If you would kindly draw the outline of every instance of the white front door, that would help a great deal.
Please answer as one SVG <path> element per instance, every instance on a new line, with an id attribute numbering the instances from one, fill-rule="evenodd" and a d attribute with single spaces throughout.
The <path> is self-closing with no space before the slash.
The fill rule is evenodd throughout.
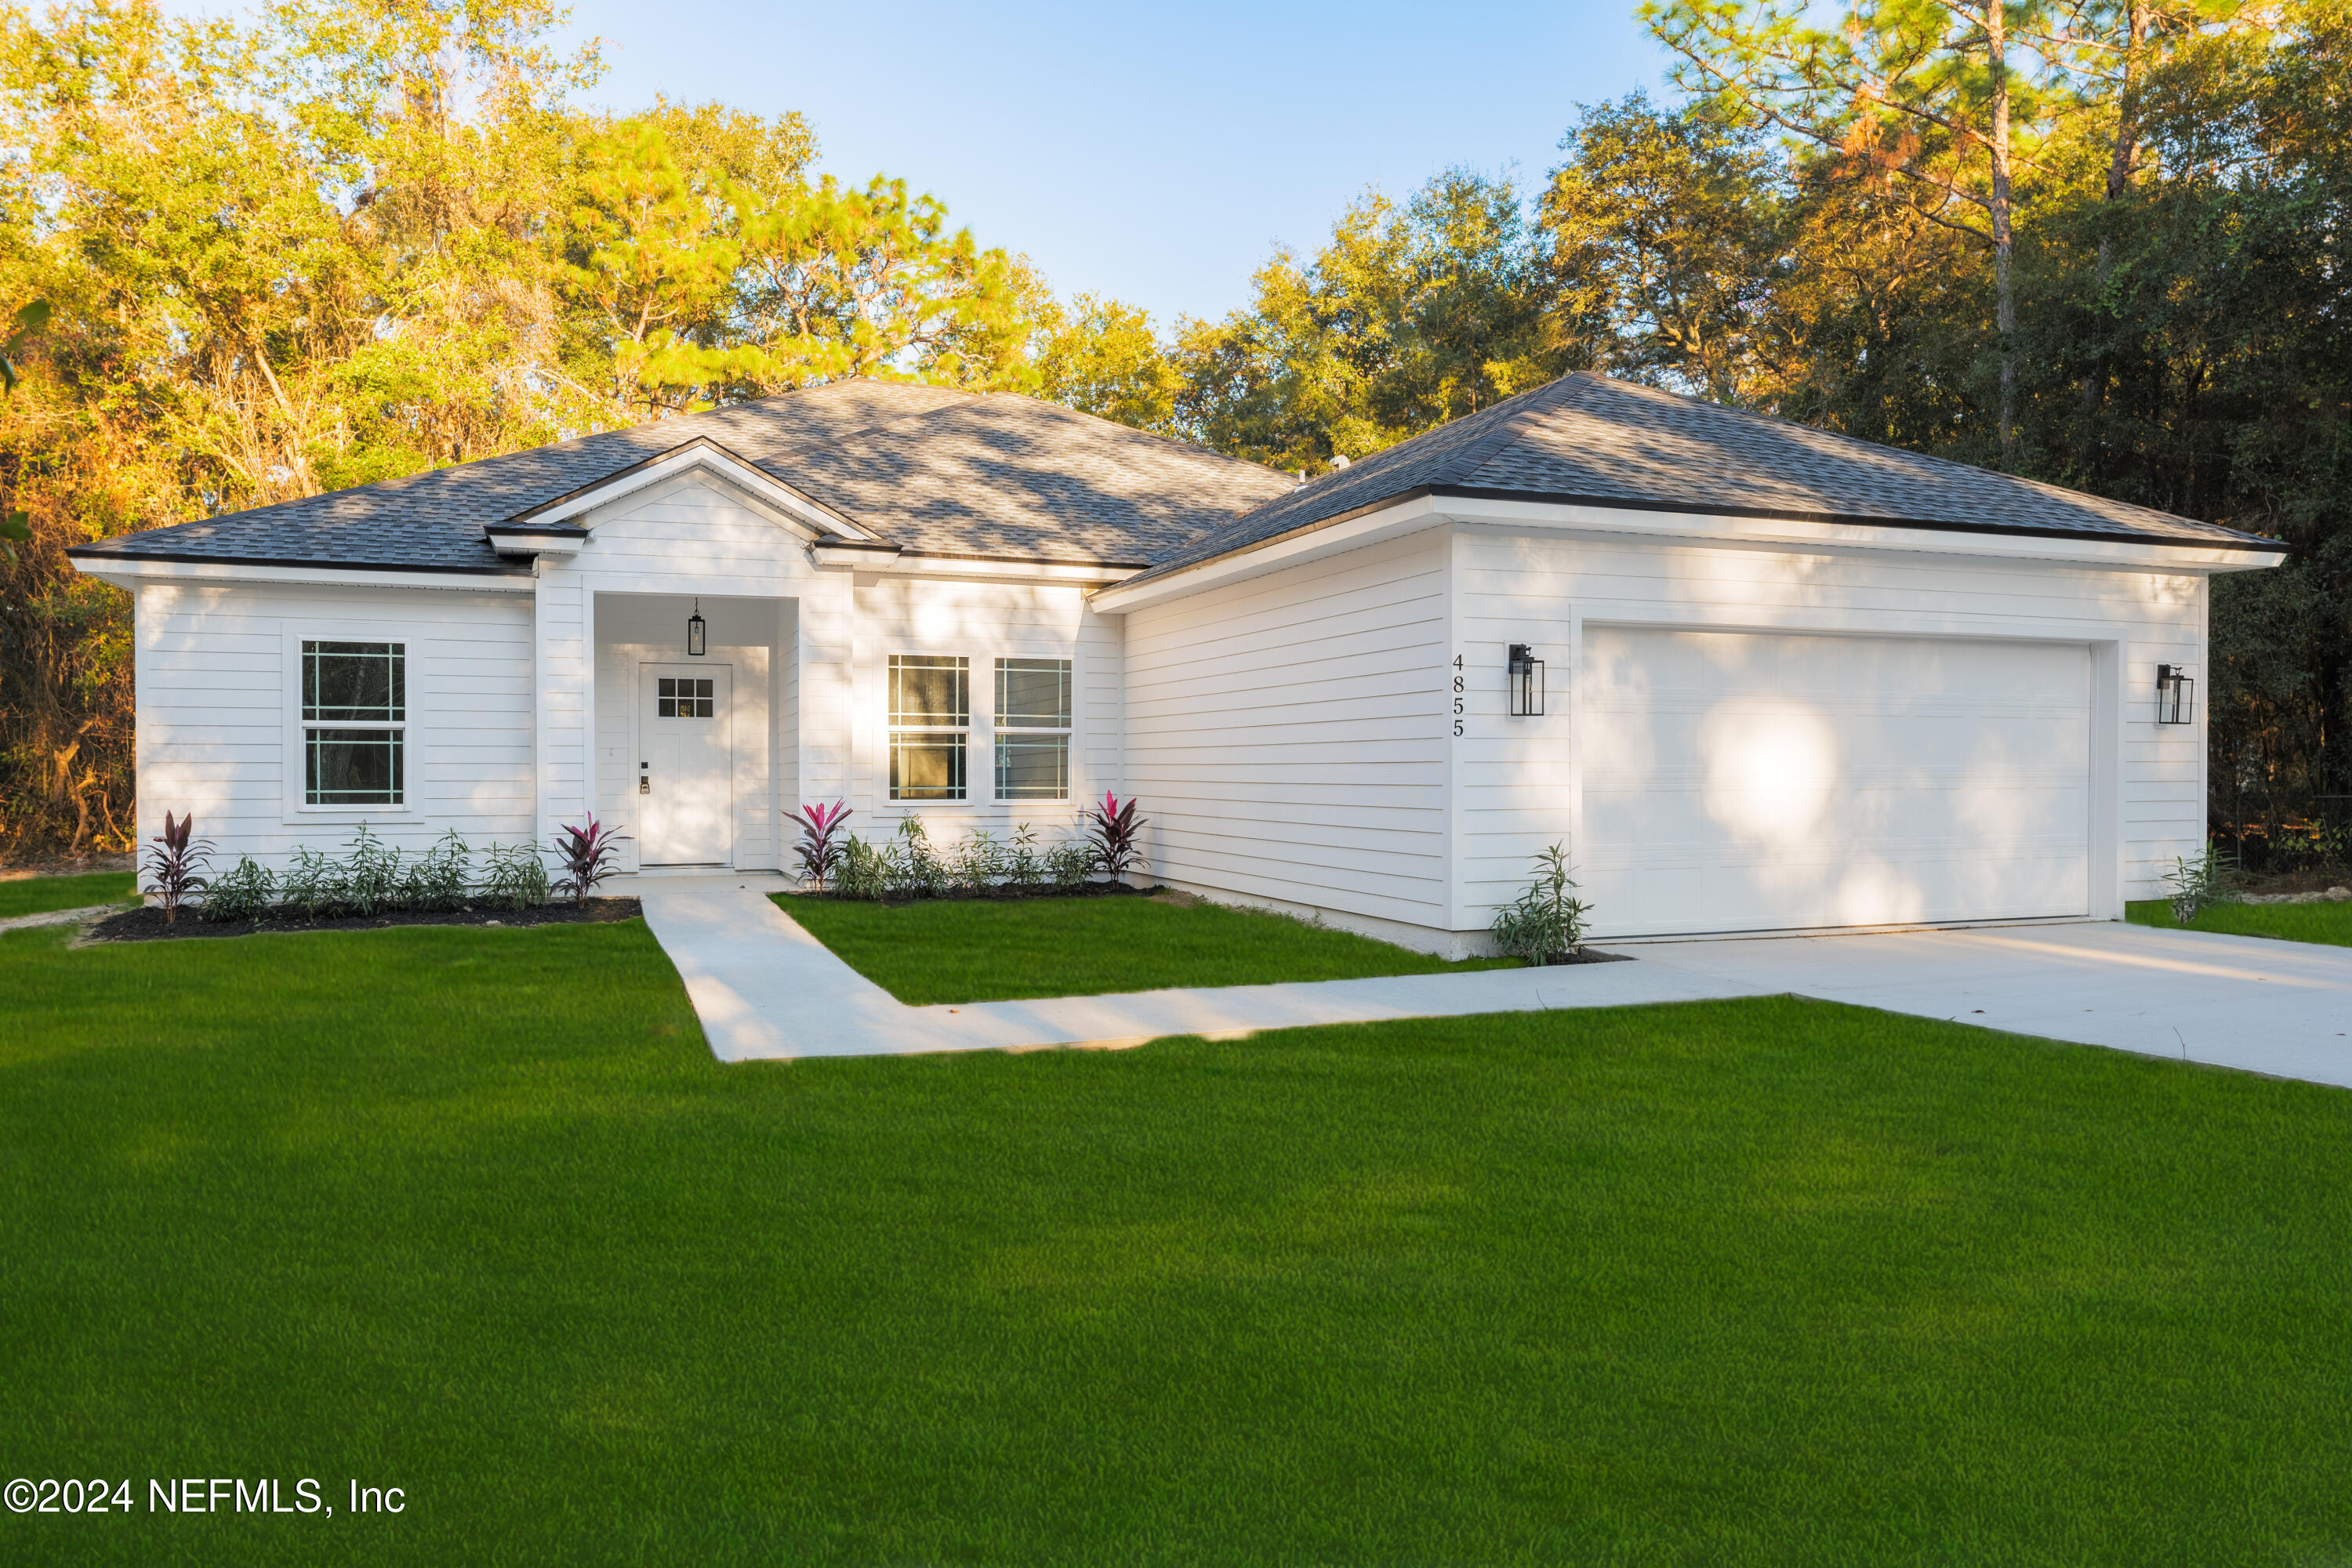
<path id="1" fill-rule="evenodd" d="M 1587 626 L 1583 673 L 1584 885 L 1601 934 L 1664 934 L 2084 915 L 2089 909 L 2090 649 L 2082 645 L 1991 640 L 1763 635 Z"/>
<path id="2" fill-rule="evenodd" d="M 697 660 L 691 664 L 641 664 L 640 668 L 639 762 L 636 803 L 642 865 L 724 865 L 731 862 L 732 813 L 730 737 L 731 668 Z"/>

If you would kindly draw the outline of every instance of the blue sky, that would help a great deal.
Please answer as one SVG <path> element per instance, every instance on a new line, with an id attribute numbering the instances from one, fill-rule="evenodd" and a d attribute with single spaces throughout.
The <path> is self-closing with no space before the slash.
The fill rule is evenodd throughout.
<path id="1" fill-rule="evenodd" d="M 1662 85 L 1665 58 L 1632 15 L 1633 0 L 1534 4 L 1171 5 L 769 4 L 740 0 L 574 0 L 572 32 L 604 38 L 607 74 L 589 100 L 623 110 L 646 106 L 658 91 L 681 103 L 718 100 L 768 115 L 797 108 L 818 131 L 822 168 L 856 181 L 885 171 L 939 195 L 982 243 L 1027 251 L 1059 293 L 1107 292 L 1150 309 L 1164 328 L 1177 311 L 1216 316 L 1246 301 L 1249 276 L 1279 241 L 1308 247 L 1366 185 L 1401 195 L 1453 163 L 1541 176 L 1576 104 Z"/>

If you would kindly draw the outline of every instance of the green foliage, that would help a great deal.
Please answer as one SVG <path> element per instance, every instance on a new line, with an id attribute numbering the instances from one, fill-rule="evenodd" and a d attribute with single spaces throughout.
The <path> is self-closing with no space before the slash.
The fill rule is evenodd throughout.
<path id="1" fill-rule="evenodd" d="M 435 846 L 405 863 L 396 900 L 399 908 L 415 912 L 451 912 L 466 907 L 469 889 L 469 848 L 457 831 L 451 828 Z"/>
<path id="2" fill-rule="evenodd" d="M 1043 871 L 1045 879 L 1056 892 L 1069 893 L 1086 886 L 1092 879 L 1097 863 L 1093 846 L 1074 837 L 1058 841 L 1048 849 L 1044 858 Z"/>
<path id="3" fill-rule="evenodd" d="M 879 900 L 887 895 L 889 882 L 881 851 L 853 835 L 844 846 L 844 854 L 831 889 L 834 895 L 845 900 Z"/>
<path id="4" fill-rule="evenodd" d="M 494 842 L 486 849 L 487 871 L 477 890 L 485 905 L 519 911 L 548 903 L 551 894 L 550 877 L 543 858 L 536 846 L 529 843 L 508 845 Z"/>
<path id="5" fill-rule="evenodd" d="M 1578 884 L 1572 879 L 1564 845 L 1558 842 L 1536 855 L 1537 874 L 1517 900 L 1497 910 L 1490 930 L 1497 952 L 1531 966 L 1546 965 L 1570 957 L 1581 946 L 1589 905 L 1568 895 Z"/>
<path id="6" fill-rule="evenodd" d="M 398 908 L 404 879 L 399 849 L 383 845 L 363 823 L 355 837 L 347 844 L 348 853 L 341 866 L 342 907 L 347 913 L 365 917 Z"/>
<path id="7" fill-rule="evenodd" d="M 348 891 L 342 864 L 309 846 L 298 846 L 293 853 L 293 863 L 279 879 L 278 910 L 302 920 L 317 920 L 339 914 L 348 902 Z"/>
<path id="8" fill-rule="evenodd" d="M 205 921 L 220 923 L 257 923 L 269 912 L 276 900 L 277 879 L 273 872 L 249 857 L 242 854 L 234 867 L 210 882 L 199 911 Z"/>

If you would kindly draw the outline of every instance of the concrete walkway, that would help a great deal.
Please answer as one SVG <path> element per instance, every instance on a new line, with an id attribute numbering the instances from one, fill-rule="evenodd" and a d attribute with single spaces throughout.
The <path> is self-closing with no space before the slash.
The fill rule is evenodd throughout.
<path id="1" fill-rule="evenodd" d="M 714 1053 L 723 1060 L 1132 1044 L 1181 1033 L 1234 1037 L 1266 1029 L 1352 1022 L 1794 994 L 2352 1088 L 2352 950 L 2100 923 L 1805 938 L 1654 942 L 1617 946 L 1629 963 L 915 1007 L 903 1005 L 851 969 L 768 900 L 778 880 L 733 876 L 632 881 L 651 929 L 679 971 Z"/>

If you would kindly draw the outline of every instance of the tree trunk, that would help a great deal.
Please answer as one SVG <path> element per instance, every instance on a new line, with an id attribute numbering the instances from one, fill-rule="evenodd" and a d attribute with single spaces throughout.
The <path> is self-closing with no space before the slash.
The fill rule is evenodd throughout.
<path id="1" fill-rule="evenodd" d="M 2002 0 L 1986 0 L 1984 14 L 1991 89 L 1990 153 L 1993 170 L 1990 214 L 1993 236 L 1997 327 L 2000 353 L 1999 432 L 2001 463 L 2004 468 L 2014 468 L 2016 363 L 2013 340 L 2017 323 L 2012 275 L 2013 244 L 2010 132 L 2011 102 L 2006 55 L 2005 12 Z"/>
<path id="2" fill-rule="evenodd" d="M 2106 175 L 2104 198 L 2108 205 L 2118 201 L 2130 187 L 2137 166 L 2137 125 L 2136 99 L 2139 52 L 2147 29 L 2149 16 L 2147 0 L 2132 0 L 2127 16 L 2127 32 L 2117 104 L 2118 118 L 2111 158 Z M 2108 379 L 2108 364 L 2103 353 L 2093 372 L 2083 380 L 2082 395 L 2085 444 L 2085 472 L 2095 474 L 2096 432 L 2094 427 Z M 2109 276 L 2112 263 L 2112 237 L 2104 232 L 2099 241 L 2095 278 L 2102 290 Z"/>

